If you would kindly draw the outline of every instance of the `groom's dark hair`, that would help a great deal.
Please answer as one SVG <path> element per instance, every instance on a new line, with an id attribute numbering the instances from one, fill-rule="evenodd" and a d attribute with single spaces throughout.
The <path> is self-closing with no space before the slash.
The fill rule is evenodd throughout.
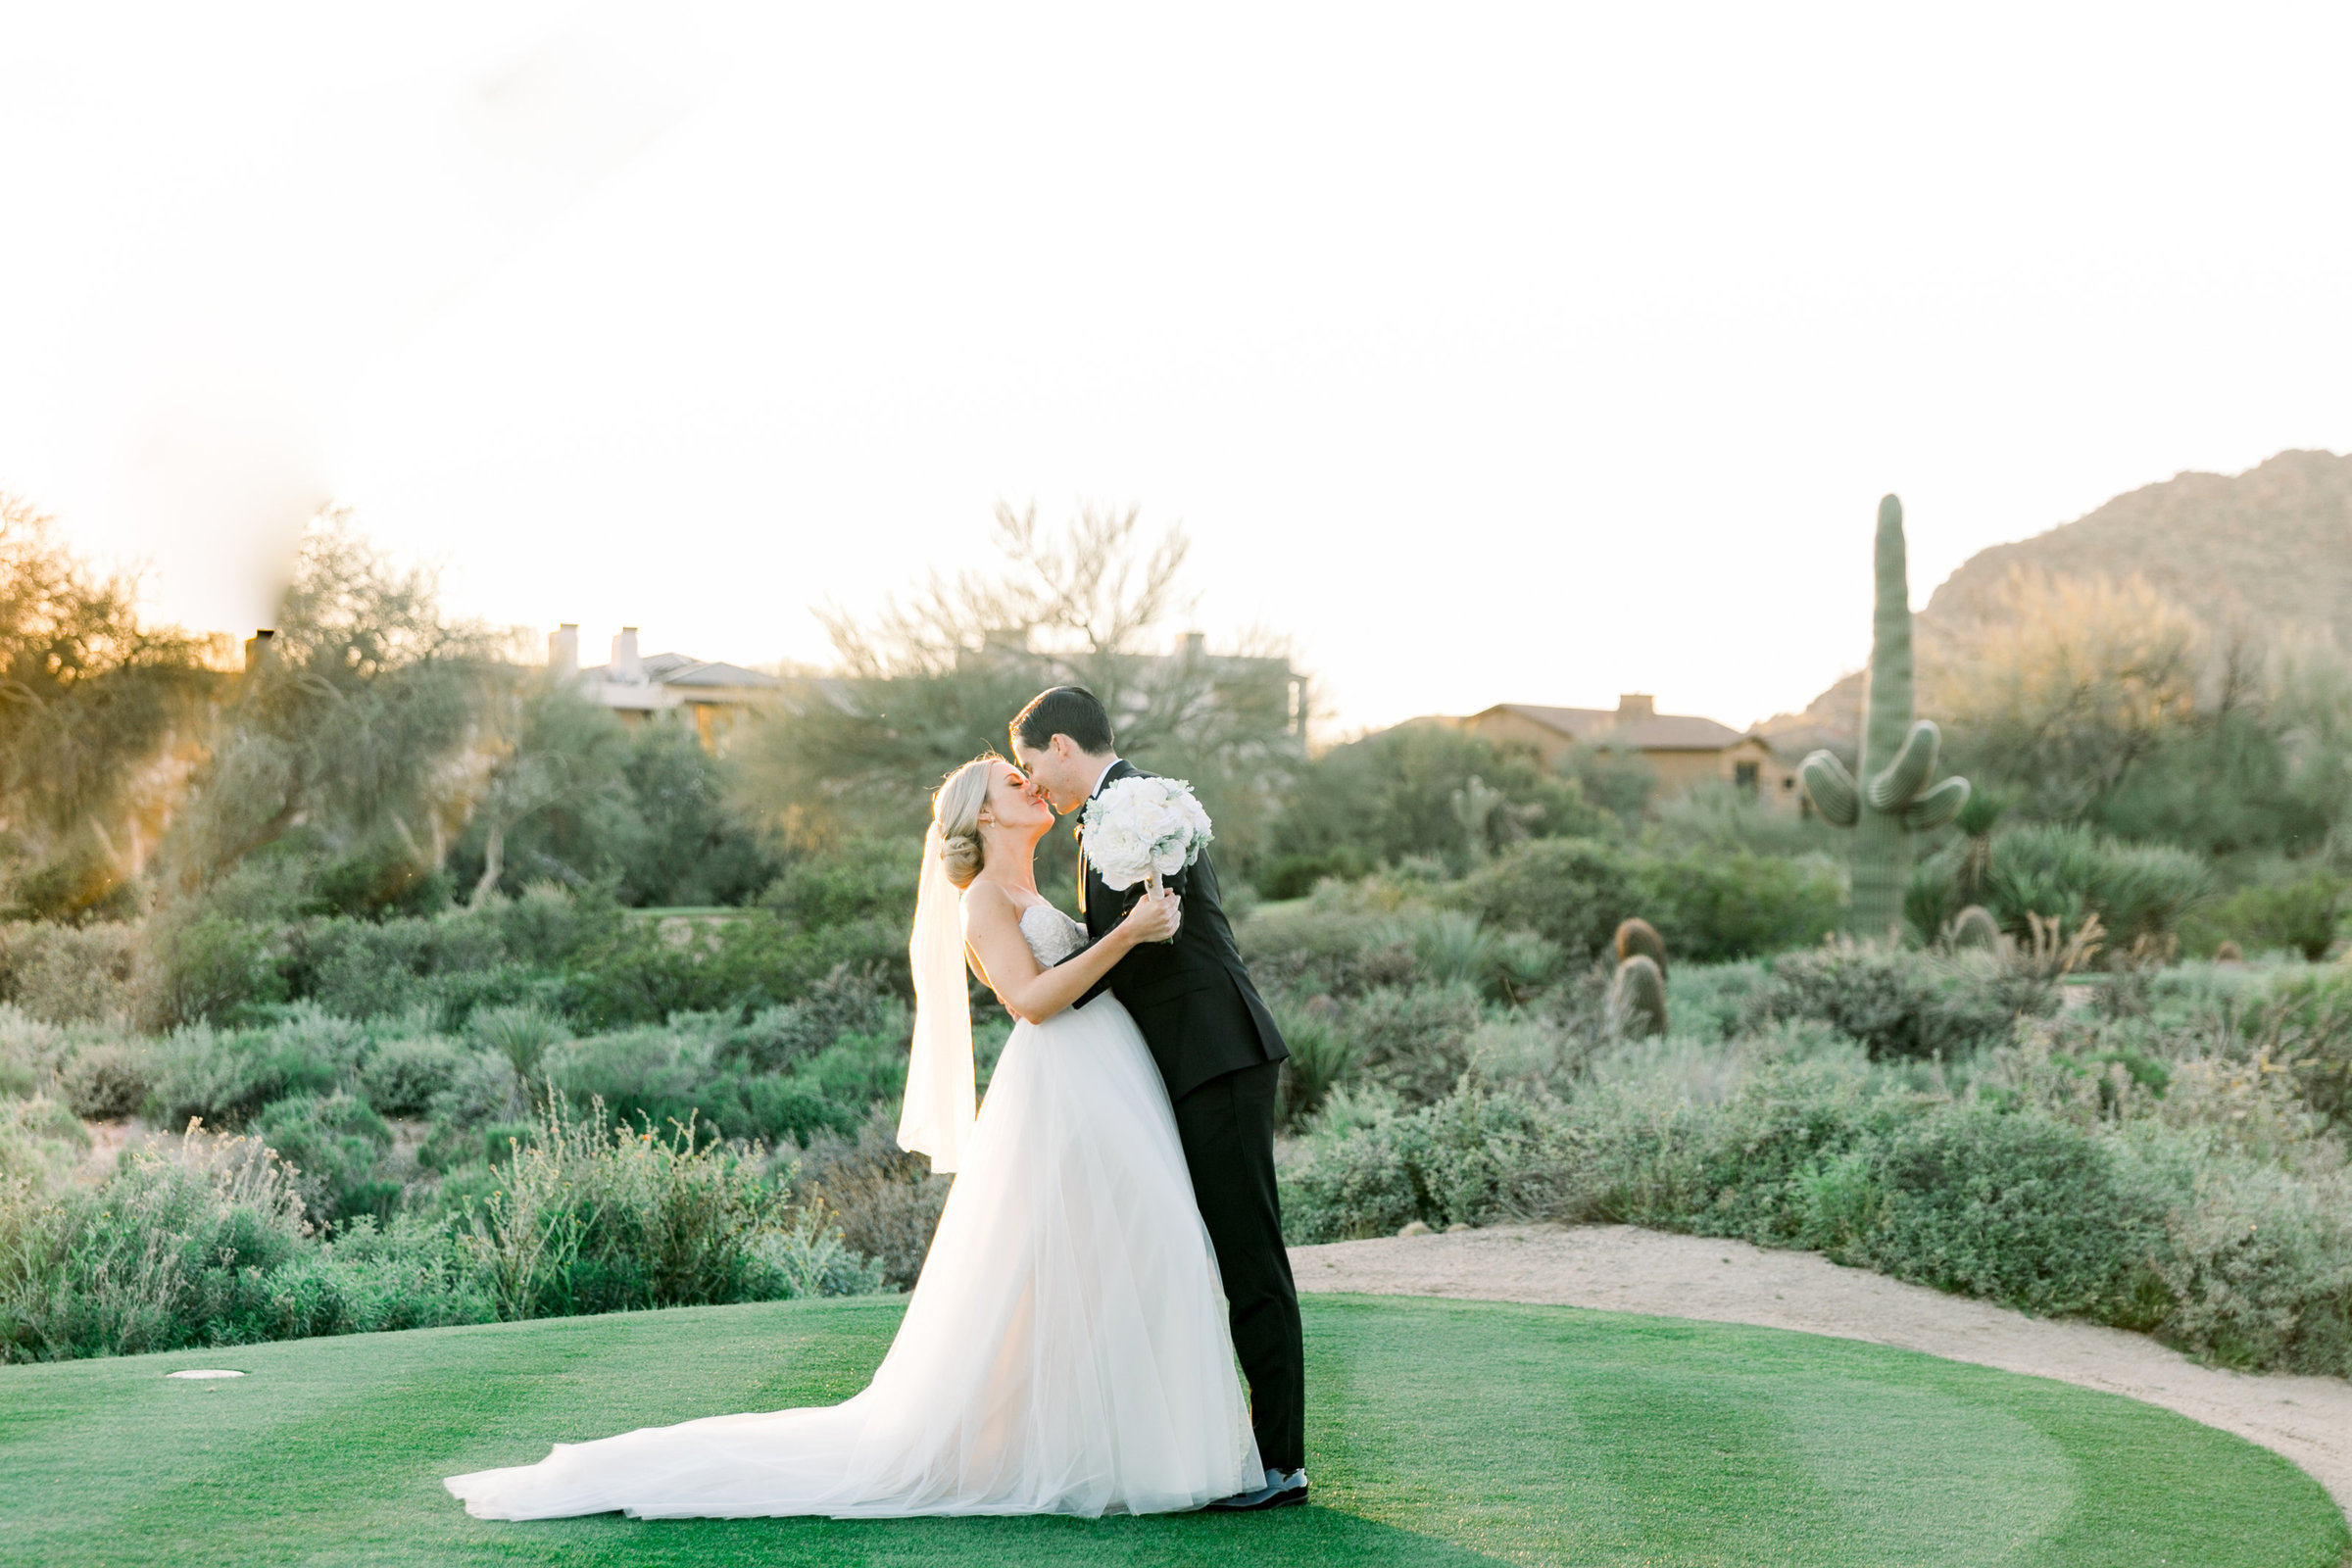
<path id="1" fill-rule="evenodd" d="M 1091 692 L 1078 686 L 1058 686 L 1039 694 L 1010 721 L 1008 728 L 1012 742 L 1035 750 L 1047 747 L 1054 734 L 1065 734 L 1078 749 L 1094 756 L 1109 753 L 1115 744 L 1110 718 L 1100 700 Z"/>

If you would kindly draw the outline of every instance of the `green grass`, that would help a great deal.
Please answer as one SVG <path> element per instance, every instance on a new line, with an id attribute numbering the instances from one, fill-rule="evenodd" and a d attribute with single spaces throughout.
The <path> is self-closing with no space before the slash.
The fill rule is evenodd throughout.
<path id="1" fill-rule="evenodd" d="M 467 1564 L 1060 1565 L 1233 1563 L 1446 1567 L 1481 1562 L 1865 1568 L 2057 1565 L 2336 1568 L 2352 1542 L 2322 1489 L 2280 1457 L 2183 1418 L 2120 1397 L 1860 1344 L 1763 1330 L 1557 1308 L 1317 1297 L 1306 1303 L 1316 1507 L 1270 1515 L 1134 1519 L 632 1521 L 616 1516 L 524 1524 L 473 1522 L 439 1486 L 442 1475 L 537 1459 L 549 1445 L 703 1415 L 839 1399 L 860 1388 L 886 1347 L 903 1303 L 890 1298 L 712 1308 L 428 1331 L 0 1370 L 0 1562 L 48 1564 Z M 167 1382 L 163 1373 L 186 1366 L 234 1366 L 253 1375 L 223 1384 Z"/>

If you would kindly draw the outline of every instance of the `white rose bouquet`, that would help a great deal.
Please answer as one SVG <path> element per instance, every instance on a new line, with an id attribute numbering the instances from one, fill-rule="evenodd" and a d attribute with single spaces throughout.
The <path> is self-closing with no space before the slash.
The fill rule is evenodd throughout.
<path id="1" fill-rule="evenodd" d="M 1088 803 L 1083 814 L 1083 847 L 1088 862 L 1109 888 L 1120 891 L 1148 881 L 1155 891 L 1161 880 L 1194 863 L 1213 836 L 1210 820 L 1185 781 L 1150 776 L 1132 776 L 1113 781 Z"/>

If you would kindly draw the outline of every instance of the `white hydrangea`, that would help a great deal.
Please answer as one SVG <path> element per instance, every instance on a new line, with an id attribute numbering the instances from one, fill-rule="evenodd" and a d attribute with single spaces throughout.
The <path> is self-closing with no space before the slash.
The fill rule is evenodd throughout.
<path id="1" fill-rule="evenodd" d="M 1210 820 L 1185 781 L 1136 775 L 1112 782 L 1088 804 L 1084 815 L 1086 858 L 1110 889 L 1122 891 L 1144 881 L 1153 870 L 1164 879 L 1191 865 L 1213 837 Z"/>

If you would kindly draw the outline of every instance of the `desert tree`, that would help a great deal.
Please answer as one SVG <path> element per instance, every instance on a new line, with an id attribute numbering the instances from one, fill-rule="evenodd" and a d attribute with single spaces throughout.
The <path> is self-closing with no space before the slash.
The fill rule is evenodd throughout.
<path id="1" fill-rule="evenodd" d="M 512 638 L 477 622 L 453 619 L 443 612 L 431 570 L 397 564 L 368 544 L 341 511 L 322 514 L 302 539 L 273 636 L 256 642 L 243 674 L 222 694 L 207 755 L 191 781 L 188 803 L 166 849 L 177 891 L 201 889 L 266 847 L 299 845 L 310 858 L 371 868 L 356 898 L 376 903 L 442 865 L 497 754 L 481 747 L 478 717 Z"/>
<path id="2" fill-rule="evenodd" d="M 785 700 L 736 753 L 737 783 L 760 819 L 804 850 L 855 835 L 919 829 L 923 801 L 946 771 L 987 749 L 1004 750 L 1007 719 L 1036 692 L 1054 684 L 1082 684 L 1102 698 L 1114 716 L 1121 753 L 1158 770 L 1188 776 L 1204 792 L 1228 854 L 1244 853 L 1282 780 L 1303 758 L 1303 728 L 1287 648 L 1269 633 L 1252 633 L 1234 654 L 1210 654 L 1197 637 L 1175 644 L 1175 629 L 1198 601 L 1183 579 L 1190 543 L 1179 526 L 1147 535 L 1137 511 L 1086 507 L 1058 530 L 1040 526 L 1035 511 L 999 506 L 994 520 L 995 566 L 930 577 L 920 588 L 862 613 L 832 606 L 818 610 L 834 647 L 839 673 L 794 681 Z"/>
<path id="3" fill-rule="evenodd" d="M 179 628 L 141 623 L 135 575 L 96 570 L 56 537 L 54 520 L 21 498 L 0 495 L 0 826 L 15 903 L 29 912 L 66 916 L 90 908 L 137 876 L 178 799 L 178 786 L 192 760 L 222 643 Z"/>

